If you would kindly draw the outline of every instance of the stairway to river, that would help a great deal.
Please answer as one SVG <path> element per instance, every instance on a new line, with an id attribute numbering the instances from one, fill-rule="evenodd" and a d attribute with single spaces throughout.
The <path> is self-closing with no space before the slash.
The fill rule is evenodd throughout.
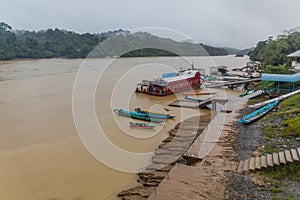
<path id="1" fill-rule="evenodd" d="M 287 150 L 276 153 L 269 154 L 258 157 L 253 157 L 243 160 L 242 159 L 239 163 L 238 170 L 237 168 L 238 173 L 243 173 L 251 171 L 260 170 L 260 169 L 272 167 L 281 165 L 285 165 L 291 163 L 299 162 L 300 160 L 300 148 L 295 149 Z"/>

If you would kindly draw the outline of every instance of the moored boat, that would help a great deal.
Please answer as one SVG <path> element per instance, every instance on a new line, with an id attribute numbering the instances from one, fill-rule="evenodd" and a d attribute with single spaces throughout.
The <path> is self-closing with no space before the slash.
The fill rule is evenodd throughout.
<path id="1" fill-rule="evenodd" d="M 161 113 L 151 112 L 147 110 L 144 110 L 140 108 L 135 108 L 135 111 L 138 113 L 140 113 L 148 115 L 150 117 L 165 119 L 171 119 L 175 117 L 176 116 L 174 116 L 167 114 Z"/>
<path id="2" fill-rule="evenodd" d="M 138 84 L 137 83 L 136 92 L 141 93 L 145 93 L 149 95 L 162 96 L 172 94 L 186 90 L 194 88 L 198 88 L 202 85 L 203 81 L 201 77 L 200 71 L 194 68 L 192 64 L 192 69 L 184 70 L 182 70 L 177 73 L 171 73 L 163 74 L 161 78 L 156 79 L 152 81 L 147 80 L 143 80 L 142 83 Z"/>
<path id="3" fill-rule="evenodd" d="M 246 98 L 251 99 L 261 95 L 263 94 L 263 91 L 262 90 L 258 90 L 250 94 L 248 94 L 245 96 L 243 97 Z"/>
<path id="4" fill-rule="evenodd" d="M 152 117 L 149 116 L 149 115 L 141 113 L 129 111 L 118 108 L 114 109 L 113 111 L 119 115 L 125 116 L 128 117 L 135 119 L 137 119 L 141 120 L 154 122 L 159 123 L 164 122 L 164 120 L 158 118 Z"/>
<path id="5" fill-rule="evenodd" d="M 240 123 L 244 124 L 248 124 L 260 118 L 272 110 L 279 102 L 278 100 L 276 101 L 275 101 L 266 105 L 263 107 L 259 109 L 258 109 L 250 114 L 246 115 L 246 116 L 239 120 L 237 121 Z"/>
<path id="6" fill-rule="evenodd" d="M 245 90 L 241 95 L 240 93 L 239 97 L 243 97 L 247 95 L 249 95 L 255 92 L 255 89 L 251 90 Z"/>
<path id="7" fill-rule="evenodd" d="M 155 124 L 145 123 L 130 122 L 130 127 L 139 128 L 148 129 L 152 129 L 153 128 L 157 126 Z"/>

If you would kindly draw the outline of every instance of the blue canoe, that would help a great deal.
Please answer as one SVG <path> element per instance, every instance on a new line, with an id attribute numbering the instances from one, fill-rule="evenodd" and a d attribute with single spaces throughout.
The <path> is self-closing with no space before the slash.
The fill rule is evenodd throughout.
<path id="1" fill-rule="evenodd" d="M 144 110 L 140 108 L 135 108 L 135 111 L 138 113 L 145 114 L 152 118 L 167 119 L 171 119 L 175 117 L 176 116 L 168 115 L 170 114 L 158 113 L 152 112 L 145 110 Z"/>
<path id="2" fill-rule="evenodd" d="M 278 100 L 276 101 L 275 101 L 266 105 L 263 107 L 255 111 L 250 114 L 247 115 L 240 120 L 238 120 L 238 122 L 244 124 L 248 124 L 258 119 L 266 114 L 274 108 L 279 102 Z"/>
<path id="3" fill-rule="evenodd" d="M 145 123 L 139 123 L 135 122 L 137 123 L 131 122 L 130 123 L 130 127 L 137 128 L 148 129 L 152 129 L 156 127 L 156 125 L 155 124 Z"/>
<path id="4" fill-rule="evenodd" d="M 165 122 L 162 120 L 157 118 L 151 117 L 146 114 L 135 112 L 125 110 L 118 108 L 114 109 L 113 111 L 119 115 L 125 116 L 128 117 L 135 119 L 137 119 L 141 120 L 154 122 L 158 123 Z"/>

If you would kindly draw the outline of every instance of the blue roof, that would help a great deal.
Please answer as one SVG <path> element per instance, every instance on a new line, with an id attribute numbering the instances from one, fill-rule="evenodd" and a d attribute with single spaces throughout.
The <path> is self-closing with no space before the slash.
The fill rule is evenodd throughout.
<path id="1" fill-rule="evenodd" d="M 296 73 L 298 74 L 289 75 L 279 74 L 262 74 L 262 81 L 271 81 L 288 82 L 295 82 L 300 81 L 300 73 Z"/>
<path id="2" fill-rule="evenodd" d="M 162 78 L 169 78 L 174 77 L 178 74 L 175 72 L 171 72 L 173 73 L 168 73 L 162 74 Z"/>

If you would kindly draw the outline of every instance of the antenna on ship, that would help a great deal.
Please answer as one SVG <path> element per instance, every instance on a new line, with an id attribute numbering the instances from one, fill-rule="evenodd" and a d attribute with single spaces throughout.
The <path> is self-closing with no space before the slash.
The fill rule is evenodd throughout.
<path id="1" fill-rule="evenodd" d="M 194 68 L 194 64 L 193 61 L 191 65 L 192 69 L 192 70 L 196 69 Z"/>
<path id="2" fill-rule="evenodd" d="M 181 60 L 181 65 L 180 70 L 182 71 L 183 70 L 182 66 L 182 62 Z"/>

